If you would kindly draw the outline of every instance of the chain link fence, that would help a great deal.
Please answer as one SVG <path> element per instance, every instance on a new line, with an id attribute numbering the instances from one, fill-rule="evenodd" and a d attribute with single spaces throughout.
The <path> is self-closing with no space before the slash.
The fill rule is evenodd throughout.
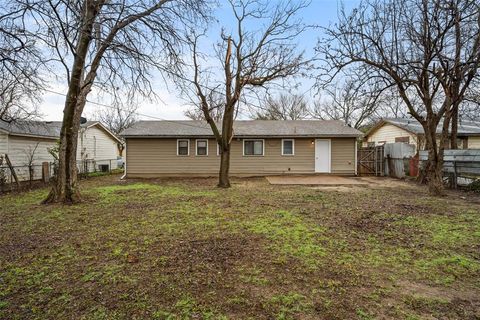
<path id="1" fill-rule="evenodd" d="M 56 163 L 52 162 L 45 162 L 44 164 L 40 164 L 16 166 L 12 166 L 13 172 L 9 166 L 4 163 L 0 164 L 0 193 L 29 187 L 36 185 L 43 185 L 47 183 L 55 176 L 57 168 Z M 118 171 L 123 165 L 119 163 L 117 159 L 93 160 L 90 159 L 77 161 L 77 169 L 80 178 L 85 178 L 94 173 L 112 173 L 112 169 Z M 18 185 L 15 177 L 18 179 Z"/>

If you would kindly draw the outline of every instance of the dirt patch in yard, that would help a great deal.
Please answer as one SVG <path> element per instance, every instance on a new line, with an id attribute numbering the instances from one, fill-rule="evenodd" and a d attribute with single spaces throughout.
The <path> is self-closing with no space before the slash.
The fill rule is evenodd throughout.
<path id="1" fill-rule="evenodd" d="M 408 179 L 396 179 L 388 177 L 363 176 L 362 175 L 361 180 L 367 183 L 369 187 L 374 188 L 411 188 L 419 185 L 414 180 Z"/>
<path id="2" fill-rule="evenodd" d="M 316 190 L 326 191 L 329 192 L 333 191 L 338 192 L 344 192 L 348 193 L 353 192 L 358 192 L 364 190 L 364 187 L 362 186 L 314 186 L 316 187 L 311 187 L 311 189 Z"/>
<path id="3" fill-rule="evenodd" d="M 448 288 L 436 286 L 428 285 L 421 283 L 409 281 L 399 281 L 397 285 L 403 294 L 423 296 L 424 297 L 434 299 L 442 299 L 449 302 L 453 302 L 457 300 L 463 300 L 472 302 L 480 307 L 480 297 L 477 292 L 473 289 L 463 288 Z"/>
<path id="4" fill-rule="evenodd" d="M 229 236 L 179 241 L 171 244 L 165 253 L 166 259 L 165 268 L 166 272 L 173 275 L 184 274 L 188 274 L 188 278 L 180 275 L 179 280 L 186 278 L 188 280 L 185 284 L 197 293 L 203 291 L 209 286 L 221 287 L 228 283 L 223 278 L 228 277 L 237 266 L 246 262 L 266 260 L 268 254 L 262 249 L 261 238 L 257 237 L 248 238 L 240 235 L 236 237 Z"/>
<path id="5" fill-rule="evenodd" d="M 266 177 L 269 183 L 273 185 L 332 185 L 336 186 L 341 185 L 367 185 L 368 183 L 359 178 L 353 177 L 349 177 L 329 175 L 306 175 L 302 176 L 270 176 Z"/>
<path id="6" fill-rule="evenodd" d="M 451 288 L 439 287 L 411 281 L 399 281 L 396 285 L 399 295 L 398 300 L 403 302 L 404 306 L 421 315 L 427 319 L 432 318 L 432 310 L 436 313 L 443 313 L 445 319 L 478 319 L 480 316 L 480 298 L 476 290 L 463 287 Z"/>

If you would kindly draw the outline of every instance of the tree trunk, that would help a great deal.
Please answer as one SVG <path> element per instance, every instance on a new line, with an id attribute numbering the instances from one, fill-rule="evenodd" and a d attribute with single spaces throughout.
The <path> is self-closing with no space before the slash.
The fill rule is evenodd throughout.
<path id="1" fill-rule="evenodd" d="M 428 158 L 425 169 L 425 181 L 428 187 L 429 193 L 433 195 L 443 195 L 444 191 L 443 178 L 442 174 L 443 164 L 443 159 L 438 158 L 438 152 L 436 151 L 430 150 L 428 154 Z"/>
<path id="2" fill-rule="evenodd" d="M 430 119 L 427 122 L 424 127 L 425 135 L 426 150 L 428 150 L 428 158 L 423 172 L 420 177 L 420 181 L 427 184 L 430 194 L 435 195 L 443 195 L 444 191 L 443 178 L 442 174 L 443 168 L 443 149 L 444 137 L 440 141 L 440 145 L 437 145 L 437 137 L 436 130 L 438 121 L 434 121 Z"/>
<path id="3" fill-rule="evenodd" d="M 60 144 L 57 175 L 54 180 L 52 188 L 49 194 L 43 203 L 52 203 L 56 202 L 73 203 L 80 201 L 80 195 L 77 185 L 77 177 L 76 156 L 78 137 L 78 132 L 80 125 L 80 118 L 86 98 L 86 90 L 82 90 L 85 62 L 86 57 L 92 37 L 91 38 L 95 16 L 100 8 L 97 3 L 85 2 L 84 14 L 82 21 L 83 25 L 81 29 L 80 36 L 77 45 L 64 109 L 64 113 L 60 137 Z"/>
<path id="4" fill-rule="evenodd" d="M 451 149 L 458 149 L 457 134 L 458 136 L 458 105 L 454 105 L 452 111 L 451 125 L 450 140 L 450 145 Z"/>
<path id="5" fill-rule="evenodd" d="M 231 99 L 227 96 L 227 102 L 225 108 L 222 124 L 222 128 L 221 143 L 222 149 L 220 169 L 218 187 L 226 188 L 230 187 L 229 175 L 230 159 L 231 141 L 233 137 L 234 108 L 236 101 Z"/>
<path id="6" fill-rule="evenodd" d="M 56 202 L 73 203 L 78 202 L 81 200 L 77 185 L 77 169 L 76 158 L 78 138 L 78 133 L 80 125 L 80 117 L 81 111 L 76 109 L 76 104 L 73 113 L 66 109 L 64 111 L 64 118 L 61 131 L 59 157 L 57 174 L 53 182 L 52 190 L 51 191 L 44 203 L 52 203 Z"/>
<path id="7" fill-rule="evenodd" d="M 229 177 L 230 157 L 230 145 L 228 145 L 227 148 L 223 148 L 222 152 L 221 153 L 221 161 L 220 165 L 219 178 L 218 187 L 224 188 L 228 188 L 231 186 L 230 183 Z"/>

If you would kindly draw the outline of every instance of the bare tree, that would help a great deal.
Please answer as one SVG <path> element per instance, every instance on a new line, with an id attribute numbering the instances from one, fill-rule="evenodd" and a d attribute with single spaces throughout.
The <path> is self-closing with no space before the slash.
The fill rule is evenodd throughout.
<path id="1" fill-rule="evenodd" d="M 480 121 L 480 79 L 474 79 L 471 89 L 468 92 L 465 97 L 465 99 L 459 107 L 459 122 L 462 120 L 467 120 Z"/>
<path id="2" fill-rule="evenodd" d="M 349 78 L 342 82 L 328 86 L 322 92 L 323 95 L 315 101 L 311 113 L 313 118 L 329 120 L 342 120 L 348 125 L 358 129 L 364 126 L 369 122 L 378 117 L 384 116 L 386 112 L 385 104 L 390 104 L 384 100 L 390 98 L 384 94 L 384 90 L 388 88 L 382 87 L 376 82 L 372 83 L 366 83 L 358 78 Z"/>
<path id="3" fill-rule="evenodd" d="M 268 96 L 265 100 L 265 102 L 262 107 L 255 107 L 251 114 L 252 118 L 260 120 L 298 120 L 307 118 L 309 115 L 308 105 L 303 96 L 297 94 L 291 93 L 289 94 L 281 94 L 276 97 Z"/>
<path id="4" fill-rule="evenodd" d="M 223 30 L 221 36 L 221 40 L 216 46 L 217 57 L 221 66 L 221 73 L 200 67 L 202 56 L 198 50 L 199 35 L 195 35 L 190 38 L 194 70 L 193 81 L 187 81 L 193 85 L 193 90 L 186 93 L 195 104 L 200 104 L 206 120 L 210 126 L 220 148 L 221 156 L 218 187 L 230 188 L 229 174 L 231 142 L 233 138 L 233 122 L 238 111 L 240 102 L 247 102 L 249 91 L 264 89 L 271 85 L 277 84 L 282 80 L 299 73 L 306 64 L 302 53 L 297 53 L 294 41 L 298 35 L 304 31 L 306 26 L 295 15 L 306 6 L 304 2 L 290 2 L 277 4 L 273 7 L 261 1 L 239 1 L 229 0 L 230 5 L 233 11 L 235 24 L 234 30 L 231 34 Z M 212 105 L 208 98 L 212 91 L 221 92 L 223 99 L 223 114 L 221 128 L 212 115 Z M 249 29 L 253 26 L 257 27 L 264 25 L 256 30 Z"/>
<path id="5" fill-rule="evenodd" d="M 81 200 L 77 184 L 76 150 L 80 118 L 86 103 L 87 96 L 94 89 L 116 96 L 117 88 L 123 88 L 132 97 L 139 95 L 150 98 L 155 96 L 150 83 L 152 70 L 159 70 L 163 76 L 173 71 L 178 74 L 181 63 L 179 49 L 182 43 L 182 29 L 199 19 L 205 18 L 206 0 L 128 0 L 122 1 L 88 0 L 69 1 L 57 0 L 12 0 L 16 7 L 24 9 L 26 13 L 17 20 L 17 24 L 27 26 L 25 32 L 29 38 L 35 38 L 50 56 L 48 67 L 59 73 L 61 67 L 65 72 L 59 79 L 67 79 L 68 87 L 63 115 L 63 122 L 60 135 L 60 143 L 58 171 L 53 187 L 45 202 L 75 202 Z"/>
<path id="6" fill-rule="evenodd" d="M 382 103 L 378 107 L 376 113 L 375 118 L 403 118 L 408 116 L 408 109 L 405 104 L 402 98 L 399 96 L 398 91 L 394 86 L 385 90 L 383 95 L 385 96 L 381 100 Z"/>
<path id="7" fill-rule="evenodd" d="M 44 84 L 39 72 L 43 62 L 36 44 L 35 39 L 32 39 L 25 34 L 23 25 L 19 25 L 15 22 L 25 14 L 25 8 L 16 8 L 5 2 L 0 3 L 0 120 L 9 122 L 17 120 L 26 120 L 38 117 L 39 115 L 37 107 L 40 96 L 44 88 Z"/>
<path id="8" fill-rule="evenodd" d="M 341 70 L 353 64 L 367 66 L 371 73 L 389 85 L 395 86 L 409 112 L 424 128 L 428 156 L 423 177 L 428 184 L 430 192 L 434 194 L 441 194 L 443 190 L 442 168 L 443 164 L 444 146 L 449 137 L 449 129 L 452 118 L 471 86 L 472 80 L 478 77 L 478 68 L 480 64 L 480 4 L 474 0 L 457 0 L 453 1 L 435 0 L 390 0 L 382 2 L 366 0 L 348 15 L 343 8 L 340 12 L 339 22 L 326 30 L 326 37 L 318 44 L 317 51 L 326 59 L 325 75 L 334 76 Z M 442 133 L 437 138 L 437 127 L 441 128 Z M 328 77 L 321 80 L 329 81 Z"/>
<path id="9" fill-rule="evenodd" d="M 40 113 L 38 109 L 38 105 L 40 101 L 39 88 L 37 84 L 29 80 L 27 75 L 19 75 L 13 76 L 9 72 L 0 77 L 0 120 L 10 122 L 20 120 L 31 120 L 39 117 Z M 26 69 L 23 73 L 29 72 Z M 11 70 L 16 72 L 18 70 Z"/>
<path id="10" fill-rule="evenodd" d="M 115 104 L 110 107 L 105 107 L 99 110 L 97 110 L 93 117 L 103 124 L 112 132 L 118 135 L 123 131 L 133 126 L 138 120 L 137 109 L 138 111 L 138 105 L 121 105 Z"/>
<path id="11" fill-rule="evenodd" d="M 116 101 L 109 107 L 104 107 L 96 111 L 93 116 L 95 119 L 99 121 L 107 127 L 111 132 L 120 137 L 121 132 L 133 126 L 138 120 L 138 105 L 133 103 L 131 104 L 124 104 L 120 101 Z M 124 145 L 119 143 L 118 148 L 121 155 L 124 149 Z"/>
<path id="12" fill-rule="evenodd" d="M 38 142 L 34 145 L 30 145 L 26 148 L 24 150 L 26 161 L 25 165 L 28 167 L 29 173 L 29 181 L 30 185 L 32 184 L 34 177 L 34 164 L 35 160 L 36 152 L 40 143 L 41 142 Z"/>
<path id="13" fill-rule="evenodd" d="M 221 121 L 223 117 L 223 112 L 224 98 L 218 91 L 213 90 L 208 93 L 208 96 L 206 97 L 209 107 L 208 112 L 213 120 L 217 122 Z M 204 112 L 202 109 L 201 105 L 196 104 L 190 109 L 183 114 L 188 118 L 192 120 L 206 120 Z"/>

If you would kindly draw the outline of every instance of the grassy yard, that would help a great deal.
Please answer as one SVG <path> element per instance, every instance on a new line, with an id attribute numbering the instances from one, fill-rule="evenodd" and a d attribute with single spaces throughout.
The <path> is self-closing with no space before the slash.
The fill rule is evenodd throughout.
<path id="1" fill-rule="evenodd" d="M 386 319 L 480 319 L 480 204 L 456 194 L 441 199 L 428 196 L 424 189 L 407 183 L 402 186 L 318 189 L 305 186 L 271 186 L 263 179 L 236 179 L 230 190 L 217 190 L 214 179 L 139 181 L 118 181 L 118 177 L 98 177 L 82 183 L 85 202 L 74 206 L 45 206 L 38 203 L 48 193 L 46 189 L 0 197 L 0 319 Z"/>

